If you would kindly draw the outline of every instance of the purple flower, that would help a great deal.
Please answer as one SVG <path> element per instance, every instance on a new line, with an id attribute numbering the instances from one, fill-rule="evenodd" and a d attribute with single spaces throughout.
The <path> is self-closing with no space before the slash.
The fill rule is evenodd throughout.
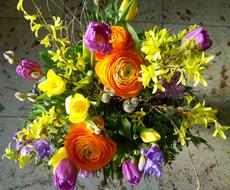
<path id="1" fill-rule="evenodd" d="M 85 178 L 89 178 L 93 176 L 94 175 L 93 172 L 80 169 L 79 174 L 80 177 Z"/>
<path id="2" fill-rule="evenodd" d="M 51 152 L 50 146 L 50 142 L 44 139 L 40 139 L 36 141 L 32 141 L 34 142 L 32 143 L 35 151 L 37 153 L 37 157 L 40 159 L 45 157 L 49 157 Z"/>
<path id="3" fill-rule="evenodd" d="M 161 152 L 159 147 L 158 145 L 154 145 L 148 150 L 141 150 L 141 154 L 145 156 L 147 159 L 147 161 L 143 171 L 144 175 L 155 176 L 160 177 L 163 173 L 162 169 L 162 165 L 165 161 L 163 153 Z"/>
<path id="4" fill-rule="evenodd" d="M 132 185 L 137 185 L 139 183 L 142 176 L 142 174 L 140 170 L 139 172 L 138 165 L 136 162 L 134 163 L 131 162 L 131 160 L 127 160 L 122 163 L 122 169 L 123 177 Z"/>
<path id="5" fill-rule="evenodd" d="M 24 59 L 20 62 L 22 63 L 16 67 L 16 72 L 21 76 L 24 78 L 28 79 L 29 80 L 38 80 L 42 75 L 42 70 L 40 64 L 39 64 L 36 62 L 32 61 L 28 59 Z"/>
<path id="6" fill-rule="evenodd" d="M 67 159 L 63 159 L 59 164 L 56 169 L 55 172 L 54 179 L 54 183 L 57 188 L 61 190 L 73 190 L 75 186 L 76 182 L 77 174 L 77 170 L 76 168 L 71 161 Z"/>
<path id="7" fill-rule="evenodd" d="M 21 147 L 20 153 L 23 157 L 24 156 L 28 153 L 32 152 L 33 150 L 33 146 L 29 143 L 27 144 L 22 147 L 21 146 L 23 144 L 20 144 L 20 145 L 19 149 Z M 19 142 L 17 143 L 21 143 L 22 142 Z M 16 145 L 17 147 L 17 144 Z"/>
<path id="8" fill-rule="evenodd" d="M 163 164 L 165 162 L 163 153 L 161 152 L 159 146 L 157 145 L 152 146 L 148 151 L 145 152 L 147 153 L 143 154 L 150 160 L 154 162 L 156 162 L 160 164 Z"/>
<path id="9" fill-rule="evenodd" d="M 94 21 L 92 22 L 90 22 L 88 26 L 84 35 L 84 43 L 87 48 L 91 51 L 94 52 L 98 52 L 104 54 L 106 54 L 112 51 L 112 44 L 110 43 L 112 31 L 110 25 L 106 23 L 102 23 Z"/>
<path id="10" fill-rule="evenodd" d="M 201 51 L 205 51 L 206 50 L 212 46 L 213 42 L 210 38 L 208 32 L 201 27 L 198 28 L 193 30 L 189 32 L 183 37 L 182 42 L 183 43 L 184 43 L 189 40 L 194 40 L 196 44 L 196 45 L 200 46 L 199 50 Z"/>
<path id="11" fill-rule="evenodd" d="M 172 77 L 170 82 L 166 82 L 168 81 L 165 79 L 161 79 L 161 83 L 162 85 L 165 89 L 165 91 L 163 92 L 159 90 L 158 89 L 158 93 L 162 99 L 163 98 L 164 98 L 178 95 L 184 92 L 185 88 L 185 86 L 181 83 L 177 84 L 178 80 L 179 82 L 180 76 L 181 74 L 178 72 L 176 72 L 173 77 Z"/>
<path id="12" fill-rule="evenodd" d="M 144 175 L 153 176 L 155 176 L 160 177 L 163 173 L 161 166 L 161 165 L 155 162 L 152 162 L 152 161 L 148 159 L 144 169 L 143 172 Z"/>
<path id="13" fill-rule="evenodd" d="M 33 147 L 32 143 L 27 143 L 26 136 L 23 132 L 20 132 L 22 136 L 21 139 L 22 137 L 22 141 L 18 141 L 18 137 L 19 133 L 18 135 L 19 132 L 15 132 L 13 135 L 13 140 L 16 144 L 16 150 L 19 150 L 20 148 L 20 153 L 23 157 L 24 156 L 28 153 L 33 151 Z"/>

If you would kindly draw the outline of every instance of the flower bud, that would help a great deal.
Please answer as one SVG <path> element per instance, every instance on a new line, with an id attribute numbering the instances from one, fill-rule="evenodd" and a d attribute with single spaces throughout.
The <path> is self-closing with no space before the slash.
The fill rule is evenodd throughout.
<path id="1" fill-rule="evenodd" d="M 131 104 L 124 104 L 123 107 L 124 111 L 128 113 L 130 113 L 134 111 L 135 110 L 135 106 Z"/>
<path id="2" fill-rule="evenodd" d="M 108 87 L 104 86 L 104 91 L 108 93 L 110 92 L 110 89 Z"/>
<path id="3" fill-rule="evenodd" d="M 108 103 L 110 101 L 111 97 L 108 93 L 103 93 L 101 99 L 102 102 L 104 103 Z"/>
<path id="4" fill-rule="evenodd" d="M 112 44 L 110 43 L 112 31 L 111 32 L 111 27 L 108 23 L 104 23 L 94 21 L 90 22 L 84 34 L 84 40 L 83 38 L 84 44 L 91 52 L 99 52 L 103 54 L 106 54 L 112 51 Z"/>
<path id="5" fill-rule="evenodd" d="M 143 171 L 144 168 L 146 164 L 146 158 L 142 155 L 139 160 L 138 167 L 139 170 L 142 171 Z"/>
<path id="6" fill-rule="evenodd" d="M 142 175 L 141 171 L 139 171 L 137 163 L 138 162 L 132 163 L 131 160 L 127 160 L 122 163 L 122 173 L 124 178 L 132 185 L 136 185 L 140 182 Z"/>
<path id="7" fill-rule="evenodd" d="M 161 137 L 160 134 L 153 129 L 151 128 L 143 128 L 140 133 L 140 136 L 143 141 L 143 142 L 148 143 L 155 142 L 159 140 L 160 140 Z"/>
<path id="8" fill-rule="evenodd" d="M 199 50 L 201 51 L 205 51 L 206 50 L 212 46 L 213 42 L 210 38 L 208 32 L 201 27 L 198 28 L 193 30 L 189 32 L 183 37 L 182 42 L 183 44 L 187 42 L 186 41 L 194 40 L 196 44 L 197 45 L 199 46 Z"/>
<path id="9" fill-rule="evenodd" d="M 115 90 L 113 89 L 112 88 L 109 92 L 110 97 L 111 96 L 114 96 L 115 94 Z"/>
<path id="10" fill-rule="evenodd" d="M 31 102 L 35 102 L 37 97 L 37 94 L 33 93 L 28 93 L 27 95 L 27 99 L 31 101 Z"/>
<path id="11" fill-rule="evenodd" d="M 4 58 L 7 60 L 9 60 L 7 61 L 11 64 L 17 64 L 17 62 L 14 57 L 14 52 L 12 51 L 5 51 L 7 52 L 3 53 Z"/>
<path id="12" fill-rule="evenodd" d="M 57 188 L 61 190 L 73 190 L 75 187 L 77 175 L 77 169 L 72 162 L 68 159 L 63 159 L 59 164 L 56 169 L 55 172 L 54 179 L 54 183 Z"/>
<path id="13" fill-rule="evenodd" d="M 92 71 L 94 70 L 90 70 L 87 72 L 87 76 L 92 77 L 94 72 Z"/>
<path id="14" fill-rule="evenodd" d="M 23 59 L 25 60 L 22 60 L 21 64 L 16 67 L 16 72 L 21 76 L 24 78 L 28 79 L 29 80 L 38 80 L 42 75 L 42 70 L 40 64 L 39 64 L 36 62 L 32 61 L 28 59 Z"/>
<path id="15" fill-rule="evenodd" d="M 125 18 L 126 21 L 132 21 L 134 18 L 136 14 L 138 7 L 137 9 L 137 4 L 136 0 L 131 0 L 132 2 L 132 3 L 129 8 Z M 129 7 L 130 0 L 123 0 L 119 9 L 120 13 L 120 16 L 122 16 L 125 12 L 127 8 L 128 5 Z"/>
<path id="16" fill-rule="evenodd" d="M 17 92 L 14 94 L 17 99 L 21 101 L 24 101 L 27 97 L 28 96 L 24 93 L 20 92 Z"/>
<path id="17" fill-rule="evenodd" d="M 134 97 L 132 98 L 131 98 L 130 102 L 132 102 L 130 103 L 136 107 L 138 104 L 139 103 L 138 98 Z"/>

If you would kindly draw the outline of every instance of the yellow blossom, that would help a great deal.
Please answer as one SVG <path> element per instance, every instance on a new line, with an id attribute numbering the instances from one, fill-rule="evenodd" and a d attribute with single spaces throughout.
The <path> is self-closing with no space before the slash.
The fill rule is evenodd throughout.
<path id="1" fill-rule="evenodd" d="M 49 159 L 48 165 L 52 165 L 53 167 L 53 173 L 55 173 L 56 168 L 61 161 L 66 158 L 67 158 L 67 154 L 65 148 L 63 147 L 61 148 L 54 154 L 50 160 Z"/>
<path id="2" fill-rule="evenodd" d="M 148 143 L 155 142 L 159 140 L 160 140 L 161 137 L 160 134 L 153 129 L 151 128 L 143 128 L 140 133 L 140 136 L 143 141 L 143 142 Z"/>
<path id="3" fill-rule="evenodd" d="M 126 11 L 127 7 L 128 6 L 129 6 L 130 1 L 131 3 L 131 4 L 128 11 L 126 16 L 125 19 L 127 21 L 132 21 L 134 18 L 136 14 L 138 9 L 136 0 L 123 0 L 119 9 L 120 13 L 122 14 Z"/>
<path id="4" fill-rule="evenodd" d="M 53 70 L 49 70 L 47 74 L 47 78 L 46 80 L 41 82 L 42 83 L 39 83 L 38 87 L 41 91 L 46 92 L 48 93 L 46 94 L 50 97 L 54 95 L 57 95 L 63 93 L 65 90 L 65 85 L 66 85 L 63 79 L 57 75 L 56 74 Z"/>
<path id="5" fill-rule="evenodd" d="M 66 111 L 69 115 L 69 120 L 73 123 L 79 123 L 85 120 L 87 116 L 88 112 L 87 114 L 90 105 L 89 101 L 82 95 L 77 93 L 77 94 L 74 95 L 74 97 L 70 96 L 67 98 L 66 99 L 65 105 L 66 107 Z"/>

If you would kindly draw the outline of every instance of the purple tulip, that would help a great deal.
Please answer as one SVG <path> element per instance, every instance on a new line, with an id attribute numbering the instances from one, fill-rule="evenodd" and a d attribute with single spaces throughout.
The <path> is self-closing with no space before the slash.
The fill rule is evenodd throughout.
<path id="1" fill-rule="evenodd" d="M 83 178 L 89 178 L 93 176 L 94 175 L 93 172 L 80 169 L 79 172 L 79 176 Z"/>
<path id="2" fill-rule="evenodd" d="M 112 31 L 110 25 L 106 23 L 102 23 L 94 21 L 92 22 L 90 22 L 88 26 L 84 35 L 84 43 L 87 48 L 91 51 L 94 52 L 98 52 L 104 54 L 106 54 L 112 51 L 112 44 L 110 43 Z"/>
<path id="3" fill-rule="evenodd" d="M 212 46 L 213 42 L 210 38 L 208 32 L 201 27 L 198 28 L 193 30 L 189 32 L 183 37 L 182 42 L 183 43 L 184 43 L 188 40 L 194 40 L 196 44 L 196 45 L 200 46 L 199 50 L 201 51 L 205 51 L 206 50 Z"/>
<path id="4" fill-rule="evenodd" d="M 185 86 L 181 83 L 177 84 L 178 80 L 179 82 L 180 77 L 180 73 L 178 72 L 176 72 L 173 77 L 172 77 L 170 82 L 166 82 L 168 81 L 165 79 L 161 79 L 161 81 L 160 81 L 162 85 L 165 89 L 165 91 L 164 92 L 159 90 L 158 89 L 158 93 L 162 99 L 163 98 L 164 98 L 178 95 L 184 92 L 185 88 Z"/>
<path id="5" fill-rule="evenodd" d="M 77 174 L 77 170 L 76 168 L 71 161 L 67 159 L 63 159 L 59 164 L 56 169 L 55 172 L 54 179 L 54 183 L 57 188 L 61 190 L 73 190 L 75 186 L 76 182 Z"/>
<path id="6" fill-rule="evenodd" d="M 140 170 L 139 172 L 138 165 L 136 162 L 134 163 L 131 162 L 131 160 L 127 160 L 122 163 L 122 169 L 123 177 L 132 185 L 137 185 L 139 183 L 142 176 L 142 174 Z"/>
<path id="7" fill-rule="evenodd" d="M 143 171 L 144 175 L 155 176 L 160 177 L 163 173 L 162 169 L 162 165 L 165 161 L 163 153 L 161 152 L 159 147 L 158 145 L 154 145 L 148 150 L 141 149 L 141 154 L 145 156 L 147 159 L 147 161 Z"/>
<path id="8" fill-rule="evenodd" d="M 41 159 L 45 157 L 49 157 L 51 152 L 50 143 L 50 142 L 44 139 L 40 139 L 36 141 L 32 141 L 34 142 L 32 143 L 35 151 L 37 153 L 37 157 L 40 159 Z"/>
<path id="9" fill-rule="evenodd" d="M 24 78 L 28 79 L 29 80 L 39 80 L 37 79 L 41 78 L 42 74 L 42 70 L 40 64 L 39 64 L 36 62 L 32 61 L 28 59 L 24 59 L 20 62 L 22 63 L 16 67 L 16 72 L 21 76 Z"/>

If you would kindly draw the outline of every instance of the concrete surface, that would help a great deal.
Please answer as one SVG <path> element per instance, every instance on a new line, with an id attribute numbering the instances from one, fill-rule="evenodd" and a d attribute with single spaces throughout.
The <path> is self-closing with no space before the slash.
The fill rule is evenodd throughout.
<path id="1" fill-rule="evenodd" d="M 208 51 L 216 56 L 212 66 L 206 74 L 208 79 L 209 84 L 208 88 L 199 87 L 202 96 L 205 96 L 210 104 L 215 106 L 222 111 L 220 115 L 223 122 L 230 124 L 230 81 L 229 77 L 230 71 L 230 0 L 155 0 L 139 0 L 139 9 L 136 20 L 133 24 L 137 30 L 149 29 L 156 24 L 172 29 L 173 33 L 191 24 L 202 24 L 209 31 L 210 35 L 214 42 L 213 47 Z M 190 147 L 193 159 L 200 178 L 202 190 L 228 190 L 230 186 L 230 151 L 229 147 L 230 143 L 230 139 L 223 140 L 218 137 L 214 139 L 211 136 L 213 129 L 194 128 L 195 132 L 203 136 L 215 150 L 211 150 L 203 145 L 197 150 L 192 144 Z M 2 56 L 0 56 L 0 142 L 0 157 L 11 138 L 12 134 L 23 126 L 23 119 L 27 112 L 30 105 L 31 104 L 17 101 L 14 97 L 15 90 L 25 91 L 31 89 L 32 83 L 21 78 L 15 73 L 15 66 L 10 65 L 3 60 Z M 0 1 L 0 51 L 1 53 L 7 50 L 14 50 L 18 59 L 25 57 L 40 61 L 37 52 L 42 48 L 36 45 L 36 40 L 30 30 L 28 22 L 25 21 L 21 13 L 16 12 L 17 0 Z M 20 170 L 17 164 L 7 160 L 0 160 L 0 190 L 51 190 L 55 188 L 52 185 L 52 177 L 51 173 L 42 167 L 27 166 L 25 170 Z M 178 157 L 172 166 L 165 168 L 165 175 L 157 182 L 153 178 L 149 184 L 143 180 L 141 184 L 133 189 L 146 189 L 179 190 L 191 190 L 196 188 L 196 182 L 187 150 L 184 150 Z M 59 7 L 58 9 L 53 5 L 51 0 L 49 0 L 52 14 L 57 15 L 63 15 L 62 10 L 68 11 L 62 2 L 72 11 L 81 6 L 81 1 L 77 0 L 57 0 Z M 97 184 L 101 179 L 87 180 L 85 181 L 80 179 L 81 186 L 77 189 L 83 189 L 94 190 L 98 189 Z M 35 0 L 44 8 L 46 8 L 46 0 Z M 34 11 L 31 5 L 31 1 L 25 0 L 29 10 Z M 44 16 L 49 17 L 47 10 Z M 229 138 L 230 133 L 226 133 Z"/>

